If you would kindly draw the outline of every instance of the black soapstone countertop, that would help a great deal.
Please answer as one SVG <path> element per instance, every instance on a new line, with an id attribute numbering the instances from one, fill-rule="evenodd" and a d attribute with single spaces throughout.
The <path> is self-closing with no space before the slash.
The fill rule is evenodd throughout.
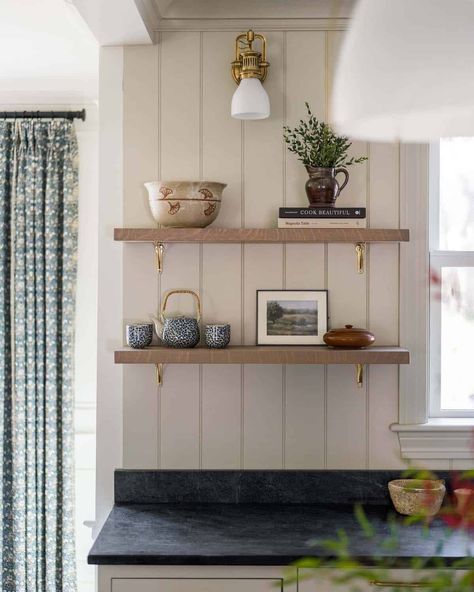
<path id="1" fill-rule="evenodd" d="M 337 530 L 343 529 L 349 538 L 354 556 L 369 565 L 374 555 L 396 557 L 396 565 L 402 567 L 413 557 L 442 557 L 452 561 L 474 552 L 474 546 L 463 533 L 455 533 L 440 552 L 436 547 L 448 530 L 441 520 L 435 519 L 427 534 L 419 524 L 401 528 L 398 549 L 383 550 L 380 544 L 389 534 L 388 515 L 393 513 L 386 491 L 386 482 L 399 474 L 386 471 L 117 471 L 115 479 L 115 505 L 90 551 L 88 562 L 94 564 L 203 565 L 286 565 L 305 556 L 325 556 L 325 551 L 314 542 L 336 537 Z M 374 539 L 365 539 L 354 515 L 353 502 L 361 502 L 377 533 Z"/>

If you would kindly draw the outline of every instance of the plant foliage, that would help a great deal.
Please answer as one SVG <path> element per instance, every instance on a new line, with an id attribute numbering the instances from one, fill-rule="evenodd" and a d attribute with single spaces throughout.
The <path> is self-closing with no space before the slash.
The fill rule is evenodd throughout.
<path id="1" fill-rule="evenodd" d="M 286 580 L 291 583 L 297 579 L 314 579 L 319 582 L 323 577 L 329 579 L 335 590 L 341 584 L 349 585 L 350 592 L 365 592 L 368 588 L 367 584 L 376 581 L 389 581 L 391 577 L 390 571 L 399 567 L 397 553 L 403 534 L 403 528 L 409 528 L 415 522 L 425 525 L 427 540 L 432 537 L 430 530 L 430 520 L 424 512 L 404 519 L 401 523 L 392 515 L 388 516 L 389 535 L 381 540 L 377 536 L 376 531 L 362 507 L 358 505 L 353 509 L 363 537 L 374 541 L 378 554 L 372 557 L 370 563 L 360 561 L 354 555 L 354 548 L 348 536 L 342 529 L 331 539 L 312 541 L 325 552 L 323 557 L 305 557 L 292 565 L 299 569 L 298 576 L 289 571 Z M 426 592 L 472 592 L 474 588 L 474 558 L 471 554 L 472 548 L 472 534 L 474 530 L 474 483 L 466 481 L 474 476 L 474 471 L 467 471 L 454 479 L 454 485 L 460 485 L 471 492 L 468 504 L 462 509 L 456 508 L 452 501 L 445 506 L 438 516 L 450 527 L 438 542 L 434 557 L 414 557 L 408 560 L 407 568 L 411 570 L 411 575 Z M 451 538 L 461 532 L 467 535 L 465 554 L 463 558 L 451 561 L 444 559 L 443 550 Z M 403 476 L 418 479 L 437 479 L 436 475 L 428 471 L 409 469 Z M 405 592 L 405 587 L 391 586 L 391 592 Z"/>
<path id="2" fill-rule="evenodd" d="M 284 138 L 289 150 L 297 155 L 305 166 L 332 168 L 348 166 L 364 162 L 368 158 L 364 156 L 357 158 L 353 157 L 349 158 L 347 153 L 352 144 L 347 137 L 335 134 L 329 125 L 318 120 L 312 113 L 309 104 L 305 102 L 308 116 L 307 121 L 300 120 L 299 125 L 292 129 L 284 125 Z"/>

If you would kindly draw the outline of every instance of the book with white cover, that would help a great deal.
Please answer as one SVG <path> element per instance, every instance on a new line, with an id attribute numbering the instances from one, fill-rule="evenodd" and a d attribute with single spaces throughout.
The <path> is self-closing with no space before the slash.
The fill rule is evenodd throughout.
<path id="1" fill-rule="evenodd" d="M 336 219 L 331 219 L 311 218 L 306 219 L 296 218 L 278 218 L 278 228 L 367 228 L 367 222 L 366 218 Z"/>

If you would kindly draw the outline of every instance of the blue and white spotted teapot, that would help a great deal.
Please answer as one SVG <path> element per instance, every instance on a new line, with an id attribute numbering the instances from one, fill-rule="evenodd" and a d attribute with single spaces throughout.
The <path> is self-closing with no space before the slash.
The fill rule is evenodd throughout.
<path id="1" fill-rule="evenodd" d="M 200 332 L 199 323 L 201 319 L 201 305 L 199 295 L 192 290 L 184 289 L 179 290 L 173 290 L 167 293 L 162 303 L 160 317 L 152 317 L 155 325 L 155 329 L 157 334 L 166 346 L 176 348 L 193 348 L 200 342 Z M 165 317 L 165 311 L 168 299 L 172 294 L 190 294 L 195 297 L 197 304 L 197 318 L 180 315 Z"/>

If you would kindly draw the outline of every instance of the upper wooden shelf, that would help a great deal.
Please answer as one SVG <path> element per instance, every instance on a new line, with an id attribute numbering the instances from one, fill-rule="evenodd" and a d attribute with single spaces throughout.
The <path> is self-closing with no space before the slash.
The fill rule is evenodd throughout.
<path id="1" fill-rule="evenodd" d="M 209 228 L 161 228 L 114 228 L 114 240 L 128 242 L 179 243 L 316 243 L 403 242 L 409 241 L 409 229 L 336 229 L 332 228 L 326 229 L 321 228 L 313 229 L 268 229 L 260 228 L 252 229 L 207 227 Z"/>
<path id="2" fill-rule="evenodd" d="M 189 349 L 176 349 L 164 347 L 152 347 L 144 349 L 123 349 L 115 352 L 115 363 L 122 364 L 409 364 L 409 350 L 397 347 L 372 347 L 365 349 L 335 349 L 324 346 L 231 346 L 224 349 L 212 349 L 200 347 Z"/>

